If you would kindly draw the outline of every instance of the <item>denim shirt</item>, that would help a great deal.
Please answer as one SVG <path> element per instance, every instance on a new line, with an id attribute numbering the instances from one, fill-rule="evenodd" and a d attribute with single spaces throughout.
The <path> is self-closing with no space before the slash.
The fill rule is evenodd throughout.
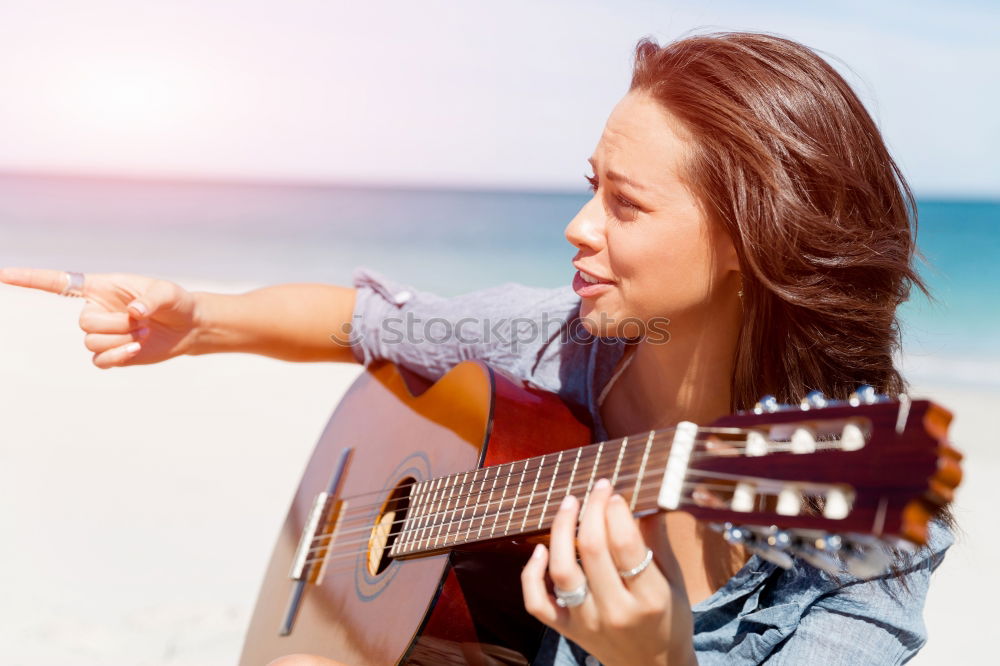
<path id="1" fill-rule="evenodd" d="M 388 279 L 362 267 L 353 274 L 357 290 L 351 346 L 357 359 L 366 365 L 375 360 L 388 360 L 434 380 L 462 360 L 479 359 L 533 386 L 556 393 L 565 401 L 590 417 L 597 440 L 608 439 L 596 400 L 625 351 L 625 340 L 592 337 L 579 326 L 579 298 L 570 288 L 542 289 L 510 283 L 446 299 Z M 835 577 L 799 561 L 787 571 L 754 555 L 723 587 L 693 607 L 694 645 L 699 664 L 792 664 L 821 663 L 826 665 L 899 664 L 911 659 L 927 640 L 922 611 L 930 577 L 954 539 L 949 529 L 939 522 L 931 522 L 929 544 L 897 564 L 903 575 L 860 579 L 845 572 Z M 553 631 L 548 632 L 534 664 L 541 666 L 594 666 L 599 662 Z"/>

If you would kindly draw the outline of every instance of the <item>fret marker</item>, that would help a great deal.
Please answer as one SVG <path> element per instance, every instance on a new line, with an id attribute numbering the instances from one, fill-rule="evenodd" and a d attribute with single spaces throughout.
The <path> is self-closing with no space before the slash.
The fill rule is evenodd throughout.
<path id="1" fill-rule="evenodd" d="M 681 421 L 676 426 L 658 497 L 657 503 L 660 508 L 670 510 L 675 509 L 679 506 L 684 480 L 686 476 L 692 451 L 698 431 L 698 425 L 689 421 Z"/>

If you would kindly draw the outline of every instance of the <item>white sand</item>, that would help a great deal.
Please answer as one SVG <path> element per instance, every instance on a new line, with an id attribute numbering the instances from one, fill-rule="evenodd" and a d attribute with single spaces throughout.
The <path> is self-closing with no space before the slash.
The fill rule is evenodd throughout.
<path id="1" fill-rule="evenodd" d="M 92 366 L 76 322 L 81 302 L 0 285 L 0 533 L 3 539 L 0 572 L 0 663 L 7 665 L 234 664 L 271 546 L 309 452 L 340 395 L 360 370 L 356 365 L 287 363 L 248 355 L 218 355 L 177 359 L 159 365 L 101 371 Z M 991 514 L 1000 472 L 1000 458 L 988 420 L 1000 406 L 1000 392 L 925 385 L 916 394 L 931 396 L 955 411 L 954 439 L 967 456 L 966 477 L 956 511 L 967 536 L 950 552 L 932 587 L 926 616 L 931 635 L 929 644 L 913 664 L 974 663 L 985 658 L 991 618 L 986 601 L 1000 591 L 990 568 L 1000 541 Z M 238 288 L 183 281 L 190 288 L 232 291 Z"/>

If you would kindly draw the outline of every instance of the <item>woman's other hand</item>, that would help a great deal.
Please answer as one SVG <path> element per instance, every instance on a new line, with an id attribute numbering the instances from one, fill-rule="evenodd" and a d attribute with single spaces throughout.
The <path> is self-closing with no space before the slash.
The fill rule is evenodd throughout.
<path id="1" fill-rule="evenodd" d="M 79 326 L 85 333 L 84 344 L 93 354 L 93 365 L 103 369 L 122 366 L 156 363 L 183 354 L 193 337 L 196 326 L 196 297 L 174 282 L 134 274 L 114 273 L 87 273 L 82 290 L 85 303 L 79 318 Z M 57 270 L 24 268 L 2 268 L 0 272 L 0 282 L 60 294 L 67 285 L 67 272 Z"/>
<path id="2" fill-rule="evenodd" d="M 552 523 L 550 551 L 540 544 L 522 572 L 522 586 L 526 609 L 535 617 L 585 649 L 605 666 L 636 664 L 668 664 L 674 666 L 696 664 L 693 646 L 693 620 L 681 572 L 667 539 L 663 516 L 657 514 L 635 521 L 624 498 L 614 493 L 606 480 L 600 480 L 593 488 L 577 532 L 579 502 L 571 496 L 564 501 Z M 589 589 L 581 605 L 565 608 L 557 605 L 556 598 L 547 591 L 545 579 L 547 570 L 555 587 L 568 591 L 577 590 L 585 581 Z M 653 562 L 636 575 L 624 579 L 619 572 L 631 570 L 642 563 L 647 553 L 647 542 L 654 553 Z"/>

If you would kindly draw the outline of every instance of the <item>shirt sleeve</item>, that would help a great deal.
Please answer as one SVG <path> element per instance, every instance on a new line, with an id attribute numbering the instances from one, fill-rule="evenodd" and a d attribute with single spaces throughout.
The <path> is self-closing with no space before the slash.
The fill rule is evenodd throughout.
<path id="1" fill-rule="evenodd" d="M 559 392 L 559 373 L 551 370 L 552 361 L 572 364 L 580 361 L 565 344 L 579 308 L 579 299 L 570 288 L 545 289 L 509 283 L 448 298 L 414 288 L 364 268 L 354 271 L 353 280 L 357 293 L 352 322 L 351 345 L 356 359 L 366 366 L 377 360 L 388 360 L 434 381 L 462 360 L 476 359 L 547 390 Z"/>
<path id="2" fill-rule="evenodd" d="M 922 612 L 932 572 L 940 565 L 953 538 L 949 529 L 936 521 L 931 523 L 931 540 L 927 547 L 918 551 L 901 576 L 884 576 L 851 582 L 820 597 L 806 608 L 793 632 L 775 648 L 763 663 L 776 666 L 781 665 L 821 663 L 830 666 L 853 666 L 859 664 L 902 664 L 911 659 L 925 643 L 927 638 Z"/>

